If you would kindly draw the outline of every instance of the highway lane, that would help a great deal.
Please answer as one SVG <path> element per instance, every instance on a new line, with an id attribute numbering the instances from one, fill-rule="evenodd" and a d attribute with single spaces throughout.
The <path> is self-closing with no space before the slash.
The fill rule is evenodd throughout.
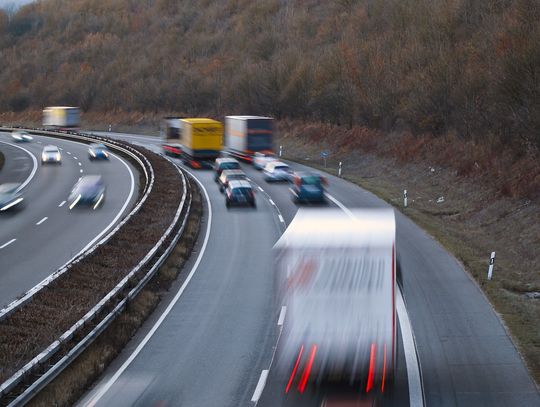
<path id="1" fill-rule="evenodd" d="M 500 406 L 533 406 L 540 405 L 538 392 L 516 350 L 498 318 L 477 286 L 467 275 L 458 262 L 435 241 L 403 215 L 397 213 L 398 229 L 398 255 L 402 263 L 404 294 L 415 335 L 423 376 L 427 405 Z M 352 184 L 334 177 L 330 177 L 329 193 L 347 207 L 376 207 L 386 205 L 382 200 Z M 293 218 L 295 207 L 289 199 L 286 185 L 266 185 L 254 170 L 246 169 L 250 176 L 263 187 L 280 210 L 286 222 Z M 271 371 L 261 398 L 261 405 L 284 405 L 282 394 L 283 382 L 273 376 Z M 407 404 L 407 390 L 402 388 L 406 374 L 402 372 L 398 377 L 398 397 L 382 400 L 382 405 Z M 320 400 L 321 394 L 315 394 L 302 400 L 302 405 L 316 405 Z M 144 135 L 130 138 L 138 144 L 145 144 Z M 154 150 L 159 142 L 154 138 L 147 139 Z M 167 387 L 161 387 L 155 395 L 167 394 Z M 258 380 L 262 370 L 269 367 L 263 363 L 256 375 Z M 158 336 L 170 336 L 173 332 L 160 331 Z M 115 401 L 121 401 L 122 391 L 118 391 Z M 298 169 L 303 167 L 293 163 Z M 245 249 L 252 250 L 250 245 Z"/>
<path id="2" fill-rule="evenodd" d="M 11 143 L 10 137 L 2 137 L 2 133 L 0 133 L 0 149 L 4 154 L 5 160 L 3 168 L 0 171 L 0 184 L 14 182 L 19 183 L 23 183 L 31 180 L 34 169 L 38 166 L 34 162 L 31 155 L 24 149 L 24 145 L 16 145 L 15 143 Z"/>
<path id="3" fill-rule="evenodd" d="M 34 136 L 34 142 L 24 144 L 24 148 L 28 149 L 39 161 L 43 146 L 47 144 L 58 145 L 62 150 L 62 165 L 39 165 L 34 178 L 23 191 L 25 200 L 23 209 L 2 213 L 0 217 L 0 247 L 9 241 L 13 242 L 0 250 L 0 306 L 6 305 L 46 278 L 73 257 L 98 236 L 114 225 L 136 200 L 138 187 L 138 177 L 132 177 L 133 167 L 115 155 L 108 161 L 89 161 L 87 145 L 66 140 L 53 139 L 41 136 Z M 66 202 L 71 189 L 80 176 L 101 173 L 108 188 L 104 205 L 96 211 L 85 208 L 70 211 Z M 5 144 L 0 144 L 2 150 Z"/>

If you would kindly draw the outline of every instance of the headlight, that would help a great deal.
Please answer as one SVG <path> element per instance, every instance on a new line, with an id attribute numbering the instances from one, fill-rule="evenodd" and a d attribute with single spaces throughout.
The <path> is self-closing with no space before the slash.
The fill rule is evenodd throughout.
<path id="1" fill-rule="evenodd" d="M 45 155 L 43 152 L 42 157 L 42 161 L 46 161 L 47 159 L 46 153 Z"/>
<path id="2" fill-rule="evenodd" d="M 94 151 L 90 149 L 89 152 L 95 159 L 96 155 Z"/>
<path id="3" fill-rule="evenodd" d="M 60 153 L 57 153 L 56 156 L 56 161 L 60 161 L 61 160 L 61 156 Z"/>

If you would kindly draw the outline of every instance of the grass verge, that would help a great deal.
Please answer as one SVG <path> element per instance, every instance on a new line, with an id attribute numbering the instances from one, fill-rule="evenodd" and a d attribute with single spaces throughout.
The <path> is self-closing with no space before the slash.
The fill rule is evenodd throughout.
<path id="1" fill-rule="evenodd" d="M 173 282 L 178 276 L 191 253 L 199 232 L 202 209 L 201 197 L 196 185 L 191 183 L 193 198 L 192 207 L 184 233 L 169 257 L 153 278 L 131 303 L 127 309 L 108 327 L 92 345 L 85 351 L 62 373 L 31 401 L 30 406 L 69 406 L 74 404 L 103 372 L 107 367 L 121 351 L 156 307 Z"/>

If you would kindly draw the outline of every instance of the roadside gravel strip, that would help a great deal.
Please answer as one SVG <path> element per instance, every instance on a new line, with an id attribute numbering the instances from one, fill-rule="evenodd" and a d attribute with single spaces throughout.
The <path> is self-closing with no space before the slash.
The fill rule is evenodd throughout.
<path id="1" fill-rule="evenodd" d="M 182 180 L 179 172 L 174 165 L 161 157 L 140 148 L 154 169 L 155 179 L 152 191 L 139 211 L 108 241 L 77 263 L 73 264 L 69 270 L 44 289 L 35 294 L 32 301 L 21 306 L 0 323 L 0 384 L 7 379 L 46 348 L 68 330 L 90 310 L 128 274 L 158 242 L 173 220 L 182 196 Z M 138 276 L 142 278 L 150 265 L 139 270 Z M 0 406 L 6 401 L 0 399 Z"/>

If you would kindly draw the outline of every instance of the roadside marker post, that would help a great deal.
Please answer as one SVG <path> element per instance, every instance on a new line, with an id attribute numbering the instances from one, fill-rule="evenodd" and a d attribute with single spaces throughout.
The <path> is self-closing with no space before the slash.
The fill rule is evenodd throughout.
<path id="1" fill-rule="evenodd" d="M 113 125 L 109 124 L 109 132 L 113 131 L 112 130 L 112 126 Z"/>
<path id="2" fill-rule="evenodd" d="M 341 177 L 342 175 L 342 163 L 340 160 L 339 165 L 338 172 L 338 176 Z"/>
<path id="3" fill-rule="evenodd" d="M 279 147 L 279 157 L 282 157 L 282 153 L 283 147 L 281 144 Z"/>
<path id="4" fill-rule="evenodd" d="M 407 190 L 404 190 L 403 195 L 403 204 L 405 208 L 407 207 L 408 203 Z"/>
<path id="5" fill-rule="evenodd" d="M 495 252 L 492 252 L 490 258 L 488 272 L 488 280 L 492 280 L 493 271 L 495 259 Z"/>

